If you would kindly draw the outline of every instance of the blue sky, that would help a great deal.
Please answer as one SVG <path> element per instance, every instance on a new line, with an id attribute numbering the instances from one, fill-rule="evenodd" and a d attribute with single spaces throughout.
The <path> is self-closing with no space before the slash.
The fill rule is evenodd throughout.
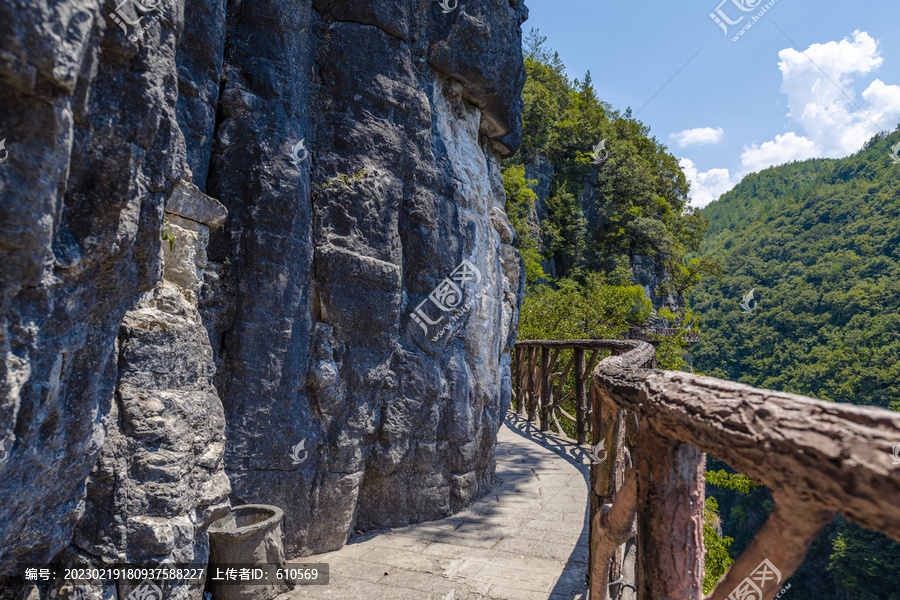
<path id="1" fill-rule="evenodd" d="M 614 2 L 599 0 L 525 0 L 531 14 L 522 31 L 537 28 L 547 39 L 546 46 L 559 53 L 570 78 L 582 79 L 589 69 L 599 97 L 622 111 L 629 106 L 681 162 L 692 184 L 692 205 L 703 206 L 734 186 L 744 175 L 772 165 L 813 157 L 841 157 L 854 153 L 878 130 L 893 130 L 900 121 L 900 1 L 891 0 L 849 2 L 833 0 L 700 0 L 684 2 Z M 728 34 L 709 16 L 717 11 L 736 25 L 726 24 Z M 764 9 L 765 13 L 734 42 L 736 34 Z"/>

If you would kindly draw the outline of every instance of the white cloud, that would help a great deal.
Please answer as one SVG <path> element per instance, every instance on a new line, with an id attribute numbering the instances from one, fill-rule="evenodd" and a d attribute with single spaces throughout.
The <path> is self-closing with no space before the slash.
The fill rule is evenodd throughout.
<path id="1" fill-rule="evenodd" d="M 724 139 L 724 131 L 722 128 L 703 127 L 699 128 L 689 129 L 670 134 L 669 139 L 680 147 L 683 148 L 693 145 L 715 144 Z"/>
<path id="2" fill-rule="evenodd" d="M 765 142 L 760 145 L 753 144 L 745 147 L 741 155 L 741 177 L 749 173 L 761 171 L 766 168 L 798 160 L 803 160 L 821 155 L 821 151 L 817 146 L 815 142 L 803 136 L 799 136 L 793 132 L 789 132 L 783 135 L 776 135 L 776 140 Z"/>
<path id="3" fill-rule="evenodd" d="M 862 94 L 869 106 L 867 112 L 872 119 L 881 125 L 892 130 L 900 119 L 900 85 L 887 85 L 879 79 L 875 79 Z"/>
<path id="4" fill-rule="evenodd" d="M 884 129 L 893 129 L 900 115 L 900 86 L 887 85 L 880 80 L 874 80 L 861 95 L 861 99 L 856 96 L 852 85 L 857 78 L 868 75 L 879 68 L 884 60 L 879 56 L 878 43 L 865 32 L 855 31 L 851 39 L 811 45 L 804 54 L 789 47 L 779 52 L 779 67 L 783 78 L 781 91 L 788 96 L 789 116 L 802 127 L 806 138 L 813 141 L 820 151 L 820 156 L 835 157 L 845 156 L 857 151 L 877 132 Z"/>
<path id="5" fill-rule="evenodd" d="M 704 206 L 738 183 L 745 175 L 788 162 L 816 157 L 838 158 L 857 152 L 877 131 L 894 129 L 900 119 L 900 86 L 887 84 L 876 78 L 858 95 L 853 87 L 861 78 L 869 76 L 883 64 L 877 42 L 867 33 L 856 30 L 850 38 L 810 46 L 804 54 L 790 47 L 779 52 L 782 81 L 781 91 L 787 96 L 789 117 L 803 133 L 788 131 L 769 141 L 745 145 L 741 154 L 741 166 L 732 177 L 727 169 L 713 169 L 700 173 L 689 159 L 681 159 L 682 167 L 691 184 L 692 206 Z M 706 127 L 672 134 L 670 138 L 682 147 L 714 138 L 715 129 Z"/>
<path id="6" fill-rule="evenodd" d="M 680 158 L 680 165 L 690 183 L 691 190 L 690 195 L 691 200 L 690 205 L 698 208 L 702 208 L 711 202 L 717 200 L 720 196 L 734 187 L 737 181 L 730 176 L 728 169 L 717 168 L 703 172 L 699 172 L 692 161 L 686 158 Z"/>

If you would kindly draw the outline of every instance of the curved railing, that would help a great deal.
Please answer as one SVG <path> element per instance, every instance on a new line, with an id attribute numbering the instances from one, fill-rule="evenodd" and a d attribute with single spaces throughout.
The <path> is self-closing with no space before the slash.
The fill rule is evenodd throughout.
<path id="1" fill-rule="evenodd" d="M 657 342 L 663 337 L 670 337 L 680 335 L 683 341 L 688 345 L 694 345 L 699 343 L 699 333 L 695 331 L 687 331 L 675 328 L 657 327 L 630 327 L 625 334 L 625 339 L 645 341 L 652 344 Z"/>
<path id="2" fill-rule="evenodd" d="M 600 359 L 612 352 L 627 351 L 630 347 L 625 341 L 583 340 L 557 341 L 517 341 L 511 365 L 513 384 L 513 406 L 519 414 L 525 413 L 530 422 L 539 419 L 541 431 L 548 431 L 552 422 L 560 434 L 575 438 L 580 445 L 586 442 L 588 431 L 588 421 L 592 405 L 586 392 L 589 375 Z M 575 436 L 568 436 L 559 419 L 567 420 L 575 430 Z"/>
<path id="3" fill-rule="evenodd" d="M 735 561 L 706 599 L 747 598 L 771 600 L 803 561 L 814 539 L 838 512 L 851 521 L 900 541 L 900 463 L 892 455 L 892 446 L 900 442 L 900 414 L 882 409 L 834 403 L 681 372 L 655 370 L 654 348 L 642 341 L 597 340 L 556 342 L 522 341 L 516 346 L 541 355 L 541 365 L 548 365 L 555 349 L 572 347 L 611 353 L 599 361 L 590 378 L 589 407 L 584 407 L 594 449 L 591 476 L 590 579 L 592 600 L 608 599 L 610 589 L 621 599 L 662 600 L 698 600 L 703 597 L 703 510 L 705 490 L 705 453 L 710 453 L 771 490 L 776 506 L 745 551 Z M 519 387 L 517 402 L 527 400 L 528 392 Z M 549 368 L 543 370 L 540 390 L 553 389 L 544 385 Z M 517 366 L 527 371 L 530 363 L 521 361 Z M 540 410 L 541 397 L 530 400 Z"/>

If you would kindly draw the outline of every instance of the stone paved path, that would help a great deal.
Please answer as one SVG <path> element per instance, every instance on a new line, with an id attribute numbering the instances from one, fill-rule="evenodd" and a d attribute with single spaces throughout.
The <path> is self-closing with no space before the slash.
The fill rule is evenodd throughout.
<path id="1" fill-rule="evenodd" d="M 326 586 L 299 586 L 277 599 L 465 600 L 488 599 L 530 600 L 580 600 L 586 597 L 588 455 L 584 449 L 555 436 L 542 434 L 533 426 L 510 412 L 498 435 L 496 482 L 490 494 L 473 503 L 468 510 L 448 518 L 355 537 L 341 550 L 288 562 L 324 562 L 330 564 L 330 584 Z"/>

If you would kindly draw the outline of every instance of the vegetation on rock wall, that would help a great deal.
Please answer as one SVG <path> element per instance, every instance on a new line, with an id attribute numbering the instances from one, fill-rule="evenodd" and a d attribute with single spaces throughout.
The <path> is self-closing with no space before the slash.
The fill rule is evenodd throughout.
<path id="1" fill-rule="evenodd" d="M 528 78 L 524 89 L 523 144 L 519 154 L 504 162 L 502 170 L 506 195 L 506 212 L 517 237 L 515 244 L 524 259 L 528 289 L 520 317 L 519 339 L 622 338 L 630 326 L 647 324 L 654 317 L 687 329 L 695 323 L 687 308 L 677 315 L 665 309 L 656 314 L 642 287 L 635 284 L 632 271 L 635 256 L 649 257 L 661 275 L 656 293 L 681 295 L 700 277 L 697 259 L 692 265 L 685 257 L 688 252 L 697 251 L 706 225 L 701 217 L 687 206 L 687 182 L 676 161 L 627 110 L 623 115 L 597 98 L 588 74 L 583 82 L 569 80 L 559 57 L 543 48 L 544 39 L 533 30 L 527 41 L 525 62 Z M 685 367 L 682 336 L 674 336 L 658 344 L 659 363 L 665 368 L 678 369 Z M 526 178 L 526 165 L 532 165 L 539 159 L 546 159 L 553 168 L 547 198 L 537 197 L 538 181 Z M 542 265 L 552 264 L 556 278 L 549 277 Z M 564 351 L 557 360 L 563 366 L 570 356 Z M 592 154 L 602 140 L 605 149 Z"/>
<path id="2" fill-rule="evenodd" d="M 696 273 L 702 264 L 690 265 L 685 259 L 686 252 L 697 251 L 705 231 L 705 221 L 695 210 L 688 207 L 688 185 L 676 159 L 629 110 L 621 113 L 596 97 L 589 72 L 583 81 L 570 81 L 557 54 L 551 54 L 543 45 L 545 39 L 533 30 L 525 43 L 525 63 L 528 76 L 524 89 L 523 143 L 519 154 L 503 163 L 508 192 L 513 191 L 509 215 L 519 236 L 519 248 L 554 264 L 557 278 L 571 278 L 582 282 L 593 273 L 605 273 L 620 285 L 629 281 L 628 272 L 636 256 L 649 257 L 672 279 L 660 283 L 665 288 L 683 286 L 687 270 Z M 530 207 L 536 199 L 524 194 L 524 164 L 532 164 L 539 158 L 546 158 L 553 168 L 546 205 L 540 209 L 540 223 L 528 222 Z M 601 141 L 604 147 L 598 159 L 591 154 Z"/>
<path id="3" fill-rule="evenodd" d="M 734 540 L 729 537 L 722 537 L 718 530 L 722 527 L 719 515 L 719 507 L 715 497 L 710 496 L 705 499 L 704 514 L 704 528 L 705 564 L 703 584 L 703 592 L 708 594 L 734 561 L 728 553 L 728 548 Z"/>
<path id="4" fill-rule="evenodd" d="M 679 298 L 707 272 L 715 272 L 716 265 L 705 259 L 687 259 L 687 253 L 698 251 L 707 224 L 696 211 L 687 207 L 688 183 L 674 158 L 628 110 L 622 114 L 597 98 L 588 73 L 583 82 L 569 80 L 559 56 L 543 47 L 545 39 L 533 30 L 525 42 L 526 84 L 524 90 L 523 142 L 520 152 L 503 163 L 507 215 L 517 235 L 516 245 L 525 260 L 528 287 L 519 334 L 519 339 L 591 337 L 622 337 L 629 326 L 646 324 L 653 315 L 652 305 L 638 301 L 645 295 L 633 279 L 634 257 L 648 257 L 661 273 L 654 294 Z M 535 192 L 539 182 L 526 178 L 526 167 L 540 159 L 546 159 L 553 168 L 547 197 L 542 201 Z M 675 336 L 659 344 L 660 362 L 667 368 L 684 368 L 682 337 Z M 685 306 L 677 315 L 664 309 L 654 316 L 686 330 L 696 325 L 693 317 Z M 557 278 L 550 278 L 541 266 L 552 263 Z M 604 149 L 593 153 L 602 140 Z"/>
<path id="5" fill-rule="evenodd" d="M 536 181 L 525 179 L 525 166 L 513 164 L 502 170 L 506 200 L 505 208 L 510 223 L 517 235 L 515 245 L 520 252 L 525 265 L 527 286 L 532 287 L 540 281 L 548 279 L 541 266 L 543 258 L 538 249 L 537 234 L 540 225 L 532 217 L 538 195 L 531 189 L 536 185 Z"/>

